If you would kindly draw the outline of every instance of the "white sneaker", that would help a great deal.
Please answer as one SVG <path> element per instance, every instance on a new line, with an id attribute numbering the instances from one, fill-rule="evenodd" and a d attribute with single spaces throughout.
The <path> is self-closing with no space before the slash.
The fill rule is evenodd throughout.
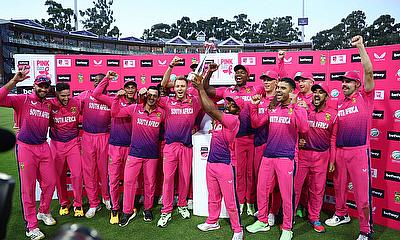
<path id="1" fill-rule="evenodd" d="M 293 232 L 288 230 L 282 230 L 282 231 L 281 235 L 280 240 L 291 240 L 293 236 Z"/>
<path id="2" fill-rule="evenodd" d="M 93 218 L 95 216 L 96 212 L 100 211 L 101 210 L 101 206 L 99 204 L 98 206 L 93 208 L 89 208 L 85 215 L 86 218 Z"/>
<path id="3" fill-rule="evenodd" d="M 242 231 L 238 233 L 234 233 L 232 239 L 233 240 L 243 240 L 243 231 Z"/>
<path id="4" fill-rule="evenodd" d="M 112 206 L 111 208 L 111 204 L 110 200 L 106 200 L 102 199 L 102 201 L 105 206 L 107 210 L 111 210 Z"/>
<path id="5" fill-rule="evenodd" d="M 369 238 L 369 237 L 365 235 L 360 233 L 357 239 L 355 240 L 368 240 L 372 238 Z"/>
<path id="6" fill-rule="evenodd" d="M 171 220 L 171 215 L 173 214 L 169 213 L 162 213 L 160 219 L 158 221 L 157 226 L 162 227 L 166 227 L 167 223 Z"/>
<path id="7" fill-rule="evenodd" d="M 334 214 L 333 216 L 325 221 L 325 224 L 332 227 L 347 223 L 349 223 L 351 219 L 349 219 L 351 218 L 347 215 L 340 217 Z"/>
<path id="8" fill-rule="evenodd" d="M 190 199 L 186 202 L 188 202 L 188 205 L 187 206 L 189 210 L 193 210 L 193 199 Z"/>
<path id="9" fill-rule="evenodd" d="M 275 215 L 271 213 L 269 213 L 268 218 L 268 223 L 270 226 L 274 226 L 275 220 Z"/>
<path id="10" fill-rule="evenodd" d="M 32 240 L 37 240 L 44 239 L 45 237 L 45 235 L 41 232 L 39 228 L 36 228 L 28 232 L 26 232 L 26 236 L 30 238 Z"/>
<path id="11" fill-rule="evenodd" d="M 183 219 L 187 219 L 190 218 L 190 213 L 187 207 L 186 206 L 184 207 L 178 207 L 178 211 L 182 217 Z"/>
<path id="12" fill-rule="evenodd" d="M 247 203 L 247 215 L 250 216 L 254 216 L 255 210 L 254 204 L 251 204 Z"/>
<path id="13" fill-rule="evenodd" d="M 244 214 L 243 213 L 244 208 L 244 204 L 240 204 L 240 215 Z"/>
<path id="14" fill-rule="evenodd" d="M 54 219 L 50 213 L 49 214 L 39 213 L 37 215 L 37 219 L 43 221 L 45 225 L 50 226 L 55 225 L 56 223 L 55 219 Z"/>
<path id="15" fill-rule="evenodd" d="M 207 231 L 216 230 L 220 228 L 220 226 L 218 222 L 214 223 L 215 224 L 211 224 L 204 222 L 206 223 L 204 223 L 197 225 L 197 228 L 202 231 Z"/>

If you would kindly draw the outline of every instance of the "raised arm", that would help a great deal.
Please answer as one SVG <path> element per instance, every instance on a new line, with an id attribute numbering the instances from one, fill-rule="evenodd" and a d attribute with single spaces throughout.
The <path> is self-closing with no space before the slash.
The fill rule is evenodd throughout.
<path id="1" fill-rule="evenodd" d="M 304 134 L 308 132 L 309 130 L 309 126 L 307 114 L 306 108 L 305 110 L 304 108 L 297 106 L 296 105 L 294 110 L 295 118 L 297 129 L 297 130 L 300 134 Z"/>
<path id="2" fill-rule="evenodd" d="M 131 104 L 131 105 L 127 107 L 121 108 L 120 99 L 124 96 L 126 95 L 125 90 L 119 90 L 117 93 L 116 97 L 112 100 L 111 111 L 111 117 L 120 118 L 127 117 L 131 116 L 134 111 L 134 108 L 138 105 L 134 104 Z"/>
<path id="3" fill-rule="evenodd" d="M 173 67 L 177 65 L 182 59 L 176 56 L 172 59 L 172 60 L 163 76 L 163 78 L 161 82 L 161 86 L 165 88 L 170 88 L 174 87 L 174 86 L 173 82 L 170 81 L 170 77 L 172 72 Z"/>
<path id="4" fill-rule="evenodd" d="M 208 65 L 208 69 L 207 72 L 203 81 L 203 85 L 206 92 L 208 96 L 212 97 L 213 99 L 216 95 L 216 89 L 213 87 L 209 85 L 209 82 L 211 77 L 214 72 L 218 70 L 219 65 L 214 63 L 212 63 Z"/>
<path id="5" fill-rule="evenodd" d="M 24 67 L 18 71 L 10 81 L 5 84 L 1 89 L 0 87 L 0 106 L 9 107 L 13 107 L 14 98 L 19 96 L 7 96 L 9 92 L 10 91 L 15 87 L 18 82 L 22 82 L 30 77 L 26 75 L 29 73 L 29 68 Z"/>
<path id="6" fill-rule="evenodd" d="M 107 74 L 93 91 L 92 96 L 109 107 L 111 107 L 112 103 L 112 99 L 108 96 L 103 93 L 106 91 L 109 84 L 110 79 L 113 79 L 116 74 L 114 71 L 108 71 Z"/>
<path id="7" fill-rule="evenodd" d="M 222 116 L 223 116 L 222 112 L 218 110 L 218 109 L 213 102 L 209 97 L 204 87 L 202 76 L 196 75 L 193 82 L 193 86 L 198 90 L 199 94 L 199 96 L 203 110 L 212 118 L 220 122 L 222 122 Z"/>
<path id="8" fill-rule="evenodd" d="M 373 77 L 373 69 L 372 64 L 364 46 L 363 39 L 361 36 L 357 35 L 358 36 L 353 37 L 351 41 L 352 46 L 354 46 L 358 48 L 361 59 L 361 61 L 364 71 L 364 88 L 366 92 L 369 92 L 373 90 L 375 85 Z"/>
<path id="9" fill-rule="evenodd" d="M 252 98 L 250 106 L 250 114 L 251 126 L 254 128 L 258 128 L 266 124 L 267 124 L 269 116 L 267 112 L 262 115 L 259 115 L 259 107 L 258 107 L 261 100 L 261 95 L 253 95 Z"/>
<path id="10" fill-rule="evenodd" d="M 275 69 L 275 70 L 278 74 L 280 80 L 281 79 L 288 76 L 287 71 L 286 73 L 284 62 L 284 58 L 286 54 L 286 52 L 282 50 L 279 50 L 278 55 L 278 60 L 277 65 Z"/>

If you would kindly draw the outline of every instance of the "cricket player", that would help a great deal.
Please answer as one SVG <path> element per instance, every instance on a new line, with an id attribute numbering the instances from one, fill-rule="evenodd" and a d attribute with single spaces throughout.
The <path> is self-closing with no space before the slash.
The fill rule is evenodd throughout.
<path id="1" fill-rule="evenodd" d="M 101 210 L 100 199 L 99 201 L 97 192 L 99 184 L 100 185 L 102 200 L 107 209 L 111 209 L 110 196 L 108 190 L 108 177 L 107 173 L 108 151 L 109 134 L 111 121 L 110 108 L 105 104 L 97 100 L 93 96 L 93 90 L 88 90 L 81 93 L 77 98 L 81 101 L 83 122 L 83 132 L 81 144 L 82 146 L 82 165 L 84 181 L 90 207 L 84 216 L 87 218 L 93 218 L 97 211 Z M 94 87 L 96 88 L 101 80 L 105 77 L 109 78 L 113 76 L 107 76 L 103 74 L 98 74 L 94 80 Z"/>
<path id="2" fill-rule="evenodd" d="M 219 111 L 207 94 L 204 89 L 201 76 L 196 75 L 192 85 L 198 89 L 199 95 L 202 105 L 204 111 L 217 122 L 213 127 L 212 132 L 212 137 L 210 145 L 210 152 L 207 159 L 206 174 L 208 194 L 208 210 L 209 216 L 205 222 L 196 226 L 202 231 L 206 231 L 215 230 L 220 228 L 218 221 L 221 209 L 221 202 L 223 197 L 229 216 L 231 227 L 234 233 L 232 239 L 236 240 L 243 239 L 243 232 L 239 212 L 240 210 L 236 195 L 236 190 L 235 167 L 231 164 L 234 157 L 234 139 L 239 129 L 240 122 L 238 116 L 240 111 L 240 107 L 244 105 L 243 101 L 239 96 L 235 99 L 228 97 L 226 100 L 225 112 Z"/>
<path id="3" fill-rule="evenodd" d="M 186 77 L 180 76 L 174 82 L 175 97 L 162 97 L 159 101 L 159 106 L 165 110 L 166 117 L 165 122 L 165 137 L 166 143 L 163 152 L 164 156 L 163 163 L 164 180 L 162 197 L 163 203 L 162 213 L 157 225 L 161 227 L 166 227 L 167 223 L 171 220 L 171 214 L 173 210 L 174 186 L 174 177 L 178 167 L 179 174 L 178 197 L 178 211 L 184 219 L 190 218 L 190 213 L 187 207 L 187 196 L 188 194 L 193 155 L 192 148 L 192 130 L 194 126 L 196 117 L 201 109 L 201 105 L 198 97 L 187 94 L 187 89 L 188 83 Z"/>
<path id="4" fill-rule="evenodd" d="M 368 56 L 361 36 L 356 36 L 351 39 L 352 46 L 357 47 L 361 58 L 361 62 L 364 70 L 364 82 L 357 71 L 348 71 L 341 77 L 342 83 L 342 91 L 345 97 L 343 100 L 339 100 L 338 105 L 338 126 L 336 144 L 337 149 L 336 154 L 336 162 L 330 164 L 330 171 L 334 171 L 335 203 L 336 210 L 334 215 L 324 222 L 329 226 L 336 226 L 350 221 L 346 204 L 347 196 L 348 176 L 353 185 L 354 196 L 359 216 L 360 232 L 358 240 L 372 239 L 371 235 L 373 231 L 372 220 L 371 170 L 369 134 L 371 126 L 374 93 L 373 92 L 374 86 L 373 71 L 371 62 Z"/>
<path id="5" fill-rule="evenodd" d="M 322 207 L 326 178 L 328 167 L 328 162 L 334 162 L 336 151 L 337 112 L 335 109 L 327 106 L 329 94 L 329 89 L 325 82 L 321 82 L 312 86 L 313 97 L 312 102 L 313 107 L 308 110 L 308 120 L 310 131 L 306 134 L 300 136 L 298 159 L 298 166 L 295 178 L 295 207 L 297 207 L 300 199 L 300 195 L 303 188 L 303 184 L 306 178 L 309 180 L 306 190 L 308 193 L 308 218 L 315 231 L 321 233 L 326 231 L 320 220 L 320 212 Z"/>
<path id="6" fill-rule="evenodd" d="M 80 103 L 77 99 L 73 98 L 71 100 L 70 87 L 69 83 L 56 83 L 56 98 L 52 100 L 52 108 L 50 126 L 50 147 L 57 175 L 57 182 L 56 186 L 58 198 L 60 205 L 59 212 L 60 216 L 68 215 L 70 206 L 66 184 L 66 179 L 65 164 L 67 164 L 71 174 L 70 176 L 74 200 L 73 204 L 75 217 L 83 217 L 82 200 L 82 193 L 83 181 L 82 170 L 81 147 L 79 137 L 78 138 L 79 133 L 78 124 L 79 126 Z"/>
<path id="7" fill-rule="evenodd" d="M 282 198 L 283 212 L 283 219 L 282 232 L 280 240 L 287 240 L 292 239 L 292 227 L 294 211 L 294 189 L 295 161 L 294 161 L 297 142 L 299 133 L 306 133 L 309 129 L 307 118 L 307 113 L 305 109 L 291 103 L 290 95 L 296 87 L 295 82 L 289 78 L 282 78 L 279 82 L 276 89 L 276 97 L 277 105 L 271 107 L 266 115 L 259 117 L 257 105 L 261 102 L 261 95 L 256 95 L 252 97 L 252 105 L 250 105 L 252 125 L 259 127 L 265 124 L 269 123 L 267 144 L 259 170 L 257 188 L 258 220 L 245 228 L 251 233 L 255 233 L 261 231 L 267 231 L 271 228 L 268 223 L 269 194 L 274 186 L 275 174 L 276 174 Z"/>
<path id="8" fill-rule="evenodd" d="M 155 86 L 150 86 L 145 96 L 145 104 L 133 104 L 127 107 L 121 107 L 119 99 L 127 95 L 125 90 L 119 91 L 113 102 L 112 109 L 112 118 L 124 118 L 129 117 L 132 119 L 131 124 L 132 133 L 129 154 L 125 165 L 124 184 L 123 213 L 118 226 L 126 226 L 136 215 L 136 209 L 134 205 L 138 176 L 142 169 L 144 178 L 144 221 L 152 221 L 153 217 L 152 210 L 154 198 L 157 165 L 159 157 L 160 139 L 160 128 L 163 123 L 165 118 L 165 111 L 156 105 L 159 98 L 159 91 Z"/>
<path id="9" fill-rule="evenodd" d="M 15 95 L 8 94 L 18 83 L 28 79 L 29 68 L 24 67 L 15 74 L 13 78 L 0 89 L 0 107 L 6 107 L 13 108 L 17 116 L 18 121 L 17 125 L 20 129 L 17 135 L 17 143 L 15 148 L 20 180 L 20 185 L 23 214 L 26 227 L 26 236 L 33 240 L 43 239 L 45 236 L 38 227 L 38 220 L 42 220 L 47 225 L 55 225 L 56 223 L 50 212 L 50 205 L 56 182 L 56 176 L 54 163 L 49 146 L 47 142 L 47 134 L 50 120 L 51 102 L 45 98 L 48 91 L 49 93 L 51 81 L 49 77 L 45 75 L 40 75 L 35 78 L 33 86 L 33 90 L 31 94 Z M 36 214 L 36 205 L 35 196 L 36 180 L 38 180 L 42 191 L 40 198 L 40 203 L 37 215 Z"/>
<path id="10" fill-rule="evenodd" d="M 124 174 L 125 162 L 128 156 L 131 139 L 132 125 L 130 116 L 123 118 L 111 118 L 111 123 L 108 154 L 109 155 L 108 168 L 109 191 L 111 200 L 111 209 L 110 224 L 119 224 L 120 194 L 120 188 L 119 183 L 121 179 L 123 179 Z M 105 77 L 99 84 L 93 92 L 93 97 L 101 102 L 111 108 L 113 98 L 105 94 L 108 85 L 111 79 L 118 75 L 113 71 L 108 71 L 107 75 L 111 77 Z M 133 81 L 126 81 L 123 89 L 125 94 L 118 99 L 120 108 L 124 108 L 129 106 L 137 101 L 135 97 L 137 92 L 137 84 Z"/>

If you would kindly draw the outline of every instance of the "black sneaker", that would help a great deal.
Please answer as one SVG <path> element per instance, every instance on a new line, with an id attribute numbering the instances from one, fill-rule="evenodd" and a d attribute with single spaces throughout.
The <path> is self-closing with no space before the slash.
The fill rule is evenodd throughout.
<path id="1" fill-rule="evenodd" d="M 136 212 L 135 212 L 131 214 L 128 214 L 122 213 L 121 219 L 119 223 L 119 226 L 122 227 L 123 227 L 129 224 L 130 221 L 136 216 Z"/>
<path id="2" fill-rule="evenodd" d="M 151 222 L 153 219 L 153 215 L 151 210 L 144 210 L 143 214 L 144 216 L 144 221 L 149 222 Z"/>

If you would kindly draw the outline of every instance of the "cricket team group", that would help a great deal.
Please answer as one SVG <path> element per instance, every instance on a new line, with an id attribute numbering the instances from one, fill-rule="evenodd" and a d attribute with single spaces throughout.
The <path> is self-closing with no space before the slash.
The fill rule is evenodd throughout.
<path id="1" fill-rule="evenodd" d="M 333 107 L 328 103 L 330 92 L 325 82 L 315 83 L 311 73 L 295 69 L 296 74 L 292 79 L 286 72 L 284 65 L 285 51 L 279 51 L 277 65 L 272 69 L 266 69 L 260 78 L 260 84 L 252 86 L 247 85 L 250 73 L 247 67 L 239 64 L 234 67 L 235 86 L 228 87 L 216 87 L 209 84 L 212 74 L 219 69 L 217 64 L 209 64 L 204 74 L 174 77 L 173 68 L 182 60 L 175 56 L 165 73 L 161 84 L 138 90 L 136 82 L 128 80 L 115 96 L 107 95 L 107 86 L 118 74 L 112 71 L 96 76 L 93 90 L 85 91 L 72 98 L 69 83 L 58 82 L 55 88 L 56 98 L 45 98 L 50 90 L 51 80 L 49 76 L 41 75 L 35 77 L 32 94 L 16 95 L 8 94 L 18 83 L 28 78 L 29 68 L 23 67 L 0 90 L 0 106 L 13 108 L 17 134 L 16 156 L 18 164 L 23 213 L 26 229 L 26 236 L 33 240 L 43 239 L 46 235 L 39 229 L 38 220 L 43 221 L 45 225 L 57 224 L 50 211 L 53 192 L 57 190 L 60 216 L 68 215 L 73 210 L 74 217 L 93 218 L 103 205 L 110 211 L 110 223 L 125 227 L 137 214 L 135 199 L 140 173 L 143 173 L 143 221 L 153 221 L 153 207 L 157 179 L 162 178 L 162 207 L 157 226 L 166 227 L 172 219 L 175 191 L 178 195 L 177 210 L 184 220 L 191 217 L 188 207 L 193 153 L 192 136 L 205 113 L 212 118 L 212 135 L 206 168 L 207 185 L 203 189 L 208 192 L 208 218 L 196 227 L 202 231 L 218 230 L 222 197 L 225 204 L 233 234 L 232 239 L 244 239 L 244 228 L 249 234 L 268 231 L 272 227 L 279 212 L 283 213 L 280 240 L 292 239 L 295 212 L 300 204 L 307 210 L 310 226 L 317 232 L 326 232 L 320 218 L 327 172 L 333 172 L 336 207 L 335 214 L 324 223 L 330 227 L 350 222 L 346 204 L 348 176 L 352 182 L 361 230 L 357 240 L 372 239 L 371 186 L 369 139 L 374 90 L 373 69 L 360 35 L 351 38 L 351 44 L 358 49 L 364 71 L 362 79 L 358 71 L 350 70 L 341 77 L 343 98 Z M 69 169 L 74 200 L 69 199 L 66 184 L 66 165 Z M 255 217 L 255 223 L 245 227 L 241 224 L 241 217 L 244 213 Z M 40 207 L 36 211 L 35 190 L 37 180 L 41 186 Z M 83 185 L 87 194 L 89 207 L 85 210 L 82 204 Z M 120 179 L 123 179 L 123 197 L 120 196 Z M 224 99 L 224 109 L 215 103 Z M 80 121 L 83 133 L 80 138 Z"/>

